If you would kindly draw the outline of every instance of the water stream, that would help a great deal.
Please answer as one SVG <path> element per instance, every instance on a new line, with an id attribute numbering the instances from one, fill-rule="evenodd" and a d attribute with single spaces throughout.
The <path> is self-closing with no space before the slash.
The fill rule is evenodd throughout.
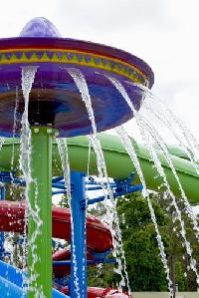
<path id="1" fill-rule="evenodd" d="M 1 150 L 3 145 L 5 141 L 5 138 L 2 138 L 1 136 L 0 141 L 0 152 Z"/>
<path id="2" fill-rule="evenodd" d="M 198 166 L 199 160 L 199 142 L 191 132 L 187 126 L 183 123 L 181 119 L 179 119 L 161 98 L 156 95 L 149 89 L 147 87 L 137 83 L 126 82 L 137 87 L 140 91 L 144 91 L 147 98 L 143 104 L 143 108 L 145 108 L 150 112 L 150 118 L 152 114 L 169 129 L 175 137 L 179 144 L 184 149 L 192 164 L 196 169 L 197 174 L 199 170 Z M 159 116 L 164 114 L 164 117 Z M 159 114 L 157 111 L 159 108 Z M 142 114 L 143 109 L 140 113 Z"/>
<path id="3" fill-rule="evenodd" d="M 196 276 L 196 281 L 199 288 L 199 277 L 197 269 L 197 266 L 195 258 L 193 258 L 192 253 L 193 250 L 190 243 L 187 239 L 185 225 L 184 220 L 183 220 L 181 211 L 178 206 L 176 199 L 171 189 L 169 184 L 165 173 L 159 158 L 158 154 L 163 153 L 166 159 L 172 170 L 173 172 L 173 165 L 169 155 L 161 140 L 160 136 L 157 135 L 157 137 L 163 147 L 163 148 L 162 152 L 156 152 L 156 148 L 154 146 L 154 135 L 150 135 L 150 130 L 144 129 L 143 128 L 143 133 L 145 141 L 145 144 L 147 144 L 147 148 L 149 149 L 152 160 L 160 176 L 163 178 L 164 184 L 171 199 L 171 203 L 169 207 L 170 208 L 174 207 L 175 213 L 175 217 L 177 218 L 173 218 L 173 220 L 177 219 L 180 225 L 180 233 L 182 237 L 182 244 L 185 248 L 186 252 L 189 257 L 189 262 L 191 270 L 192 269 Z"/>
<path id="4" fill-rule="evenodd" d="M 37 256 L 35 252 L 35 240 L 40 234 L 40 226 L 43 224 L 39 216 L 39 208 L 37 202 L 38 195 L 37 186 L 37 181 L 33 181 L 31 175 L 31 139 L 31 131 L 29 125 L 28 117 L 29 95 L 31 91 L 37 69 L 37 67 L 31 66 L 22 67 L 22 88 L 24 99 L 24 111 L 22 116 L 21 125 L 22 125 L 20 143 L 20 168 L 22 172 L 26 185 L 25 191 L 26 205 L 25 216 L 24 235 L 26 235 L 26 230 L 28 219 L 31 216 L 37 226 L 37 228 L 29 241 L 28 245 L 32 255 L 33 259 L 33 267 L 28 269 L 32 277 L 27 280 L 26 268 L 27 260 L 25 242 L 24 240 L 23 273 L 23 290 L 25 295 L 27 283 L 31 284 L 30 283 L 37 278 L 36 274 L 33 274 L 34 270 L 34 266 L 37 262 Z M 35 184 L 35 203 L 34 210 L 31 206 L 28 193 L 31 182 Z M 37 289 L 31 289 L 29 284 L 29 289 L 35 293 L 35 297 L 42 298 L 46 298 L 43 292 L 43 288 Z"/>
<path id="5" fill-rule="evenodd" d="M 172 171 L 178 185 L 184 205 L 185 205 L 186 211 L 191 220 L 192 220 L 193 226 L 197 240 L 199 241 L 199 229 L 197 219 L 190 205 L 186 195 L 184 191 L 173 163 L 165 143 L 164 142 L 160 135 L 151 124 L 150 127 L 146 121 L 142 121 L 142 130 L 144 135 L 146 131 L 147 132 L 148 132 L 158 146 L 160 151 L 163 155 Z M 148 142 L 149 138 L 148 138 L 146 142 L 147 146 L 151 147 L 150 146 Z M 165 173 L 164 175 L 164 179 L 166 179 Z M 154 151 L 156 149 L 152 148 L 153 152 Z M 146 140 L 146 136 L 145 134 L 145 138 Z"/>
<path id="6" fill-rule="evenodd" d="M 174 166 L 167 148 L 163 140 L 154 127 L 139 114 L 137 112 L 134 107 L 132 102 L 123 86 L 122 86 L 120 82 L 113 78 L 107 77 L 122 95 L 132 111 L 135 117 L 146 147 L 150 153 L 153 161 L 158 171 L 159 175 L 163 178 L 168 191 L 171 191 L 165 174 L 162 167 L 160 162 L 159 157 L 155 152 L 155 148 L 151 148 L 149 140 L 147 137 L 147 133 L 150 133 L 154 140 L 156 144 L 158 144 L 162 151 L 167 162 L 173 173 L 181 193 L 186 209 L 187 213 L 191 219 L 193 223 L 193 225 L 197 239 L 198 239 L 198 227 L 197 220 L 194 214 L 186 196 L 182 187 L 178 176 Z M 180 221 L 181 229 L 181 234 L 184 240 L 184 243 L 187 253 L 190 257 L 190 265 L 191 269 L 195 272 L 196 276 L 196 281 L 198 285 L 199 277 L 197 270 L 196 261 L 192 256 L 192 250 L 189 243 L 186 238 L 186 233 L 182 219 L 181 213 L 177 205 L 176 201 L 175 196 L 171 194 L 172 196 L 172 201 L 175 208 L 178 216 L 178 220 Z M 127 139 L 123 140 L 124 145 L 128 148 L 127 143 Z M 119 131 L 121 139 L 123 134 Z M 131 156 L 131 158 L 135 158 L 135 156 Z"/>
<path id="7" fill-rule="evenodd" d="M 160 155 L 164 155 L 164 158 L 172 171 L 181 194 L 186 211 L 192 222 L 196 237 L 199 241 L 199 229 L 196 217 L 194 214 L 183 189 L 164 140 L 152 124 L 147 121 L 144 116 L 136 111 L 131 100 L 124 87 L 118 80 L 112 77 L 106 76 L 108 80 L 112 83 L 124 99 L 133 113 L 146 147 L 156 168 L 158 173 L 163 178 L 163 183 L 167 190 L 171 199 L 171 205 L 175 210 L 176 218 L 180 225 L 180 232 L 186 252 L 189 257 L 189 261 L 190 267 L 195 274 L 198 287 L 199 289 L 199 276 L 196 261 L 192 255 L 192 248 L 190 243 L 187 239 L 184 221 L 175 197 L 171 189 L 161 163 Z M 96 154 L 96 158 L 99 180 L 101 184 L 104 196 L 110 199 L 105 202 L 107 209 L 113 236 L 113 243 L 116 250 L 115 254 L 118 264 L 117 272 L 121 275 L 121 286 L 127 286 L 129 292 L 131 292 L 127 271 L 126 261 L 122 241 L 122 236 L 120 228 L 116 205 L 110 183 L 103 151 L 97 135 L 97 130 L 91 98 L 86 80 L 84 76 L 80 70 L 72 68 L 67 68 L 67 71 L 73 79 L 80 93 L 86 108 L 91 125 L 92 133 L 89 137 L 90 144 Z M 39 208 L 37 204 L 37 181 L 32 181 L 30 164 L 31 160 L 31 132 L 28 120 L 28 112 L 29 98 L 37 67 L 22 67 L 22 88 L 25 104 L 21 122 L 22 127 L 21 131 L 20 148 L 20 168 L 26 183 L 26 188 L 25 192 L 27 208 L 26 207 L 24 234 L 26 237 L 26 229 L 28 217 L 31 216 L 36 223 L 38 228 L 32 236 L 28 245 L 32 251 L 33 259 L 33 267 L 37 260 L 37 256 L 34 251 L 35 247 L 34 242 L 40 233 L 39 228 L 42 224 L 39 214 Z M 163 242 L 159 230 L 156 218 L 146 185 L 139 161 L 132 143 L 127 133 L 123 127 L 118 127 L 117 132 L 121 140 L 133 163 L 140 180 L 143 186 L 143 195 L 147 202 L 153 224 L 155 228 L 157 241 L 161 258 L 165 271 L 168 282 L 168 286 L 170 298 L 174 298 L 173 285 L 171 279 Z M 180 120 L 175 117 L 167 108 L 166 112 L 171 118 L 162 117 L 162 121 L 173 134 L 185 150 L 197 173 L 199 173 L 198 160 L 199 162 L 199 147 L 196 140 L 190 133 Z M 57 143 L 61 161 L 68 201 L 71 207 L 71 193 L 70 166 L 68 154 L 67 140 L 58 139 Z M 72 216 L 71 212 L 72 251 L 76 291 L 77 297 L 81 297 L 79 282 L 76 274 L 77 270 L 76 250 L 74 244 L 74 230 Z M 30 183 L 35 183 L 35 199 L 36 203 L 33 209 L 30 203 L 28 195 Z M 26 245 L 24 240 L 23 272 L 24 284 L 24 290 L 27 286 L 26 269 Z M 17 95 L 14 116 L 13 136 L 15 135 L 16 129 L 16 115 L 18 107 Z M 147 104 L 145 108 L 161 121 L 160 115 Z M 180 130 L 184 138 L 180 138 L 171 124 L 170 119 L 171 119 Z M 35 294 L 36 298 L 44 298 L 43 289 L 39 289 Z M 14 166 L 14 146 L 11 161 L 11 170 Z M 0 137 L 0 151 L 5 140 Z M 139 87 L 143 90 L 149 90 L 145 87 Z M 32 274 L 33 281 L 37 277 Z M 31 272 L 34 273 L 34 268 L 30 268 Z M 151 92 L 147 91 L 152 99 Z M 87 172 L 90 172 L 88 167 Z M 156 150 L 158 145 L 158 152 Z"/>
<path id="8" fill-rule="evenodd" d="M 87 83 L 81 71 L 77 69 L 68 69 L 67 67 L 67 71 L 73 79 L 81 95 L 83 101 L 87 110 L 88 116 L 91 123 L 92 134 L 89 137 L 92 146 L 96 154 L 97 161 L 97 165 L 98 173 L 104 196 L 110 199 L 105 201 L 110 222 L 109 223 L 113 237 L 113 244 L 115 248 L 114 252 L 116 257 L 118 266 L 117 271 L 120 275 L 122 279 L 120 285 L 123 286 L 127 286 L 128 292 L 131 292 L 126 263 L 125 255 L 123 247 L 122 236 L 119 224 L 119 220 L 117 212 L 116 203 L 114 199 L 112 189 L 111 189 L 105 160 L 103 152 L 100 141 L 97 137 L 97 129 L 95 119 L 94 110 L 93 112 L 92 102 Z M 103 182 L 105 177 L 106 184 Z"/>
<path id="9" fill-rule="evenodd" d="M 13 130 L 12 137 L 14 138 L 16 137 L 17 121 L 19 121 L 17 117 L 17 115 L 19 107 L 19 94 L 18 87 L 16 87 L 16 95 L 15 102 L 14 115 L 14 119 Z M 14 159 L 15 149 L 15 145 L 13 141 L 12 149 L 11 164 L 11 176 L 14 171 L 14 169 L 16 172 L 16 168 L 15 170 L 14 168 Z"/>
<path id="10" fill-rule="evenodd" d="M 12 137 L 15 138 L 16 136 L 17 120 L 18 122 L 17 115 L 19 104 L 19 96 L 18 87 L 17 85 L 16 90 L 15 104 L 14 113 L 14 117 L 13 130 Z M 14 165 L 15 149 L 15 144 L 13 141 L 12 147 L 11 164 L 11 172 L 10 170 L 11 180 L 10 194 L 11 198 L 13 195 L 13 191 L 14 183 L 13 184 L 14 179 L 13 172 L 17 170 L 16 166 L 14 169 Z"/>
<path id="11" fill-rule="evenodd" d="M 103 153 L 100 142 L 97 137 L 97 129 L 95 119 L 94 111 L 93 111 L 91 98 L 89 92 L 87 83 L 81 71 L 77 69 L 67 69 L 68 72 L 73 79 L 81 95 L 83 101 L 87 110 L 88 116 L 91 123 L 91 127 L 92 133 L 89 137 L 93 148 L 95 151 L 97 159 L 97 165 L 99 176 L 103 182 L 103 177 L 108 177 L 106 170 L 106 166 L 105 161 L 103 155 Z M 102 185 L 104 190 L 106 188 Z"/>
<path id="12" fill-rule="evenodd" d="M 141 114 L 136 111 L 131 100 L 122 84 L 116 79 L 111 77 L 107 77 L 121 94 L 132 111 L 137 122 L 139 128 L 144 141 L 145 139 L 144 135 L 145 131 L 145 130 L 149 131 L 160 148 L 163 148 L 163 152 L 166 159 L 173 173 L 179 188 L 188 216 L 189 216 L 193 223 L 193 227 L 196 235 L 196 238 L 199 239 L 199 229 L 196 216 L 195 216 L 184 191 L 171 158 L 167 148 L 166 145 L 155 127 L 154 127 L 147 121 L 141 115 Z M 148 146 L 147 142 L 146 141 L 146 146 Z"/>
<path id="13" fill-rule="evenodd" d="M 177 129 L 175 124 L 171 121 L 171 117 L 168 115 L 167 115 L 163 117 L 161 115 L 166 112 L 157 111 L 157 107 L 155 110 L 152 104 L 151 106 L 151 101 L 147 101 L 146 99 L 146 101 L 143 105 L 143 109 L 141 113 L 143 113 L 144 108 L 145 109 L 149 112 L 151 118 L 152 114 L 155 118 L 156 119 L 166 127 L 168 128 L 178 142 L 179 145 L 185 153 L 190 161 L 191 161 L 192 166 L 195 168 L 197 174 L 199 175 L 199 164 L 196 155 L 196 154 L 191 153 L 193 152 L 190 148 L 185 138 L 177 132 Z"/>
<path id="14" fill-rule="evenodd" d="M 70 221 L 71 227 L 71 237 L 72 249 L 71 254 L 72 252 L 72 258 L 74 274 L 74 281 L 75 289 L 74 289 L 78 298 L 81 298 L 80 288 L 79 284 L 79 280 L 77 274 L 77 265 L 76 250 L 74 238 L 74 225 L 72 209 L 71 204 L 72 199 L 71 188 L 70 166 L 69 156 L 68 155 L 68 151 L 67 140 L 65 139 L 57 139 L 57 141 L 58 149 L 61 161 L 62 169 L 63 170 L 65 187 L 66 189 L 67 201 L 65 205 L 68 203 L 71 211 Z"/>
<path id="15" fill-rule="evenodd" d="M 169 121 L 177 127 L 177 129 L 179 129 L 185 142 L 185 148 L 187 147 L 190 152 L 193 159 L 196 164 L 199 162 L 199 143 L 198 141 L 189 129 L 182 121 L 182 120 L 177 117 L 172 111 L 172 110 L 168 108 L 168 107 L 160 98 L 156 96 L 151 93 L 150 96 L 150 97 L 153 101 L 155 104 L 159 104 L 162 108 L 162 109 L 167 115 L 168 121 Z"/>
<path id="16" fill-rule="evenodd" d="M 147 202 L 151 217 L 153 223 L 155 228 L 157 241 L 160 252 L 161 259 L 165 270 L 166 276 L 168 283 L 168 287 L 170 295 L 171 298 L 175 297 L 174 296 L 173 287 L 172 279 L 171 281 L 169 267 L 167 261 L 164 245 L 159 230 L 156 217 L 155 214 L 149 195 L 146 185 L 142 170 L 135 150 L 131 141 L 129 137 L 123 126 L 116 128 L 116 130 L 124 146 L 132 161 L 141 182 L 143 186 L 143 195 Z"/>

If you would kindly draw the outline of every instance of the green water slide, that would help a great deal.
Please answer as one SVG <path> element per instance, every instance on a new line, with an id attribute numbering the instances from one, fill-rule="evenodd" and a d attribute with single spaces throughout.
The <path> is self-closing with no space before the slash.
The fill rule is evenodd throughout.
<path id="1" fill-rule="evenodd" d="M 135 168 L 119 138 L 115 136 L 102 133 L 99 136 L 102 146 L 109 176 L 118 179 L 125 179 L 133 172 L 135 172 Z M 178 175 L 181 185 L 191 204 L 195 204 L 199 203 L 199 177 L 197 174 L 195 169 L 187 158 L 182 157 L 179 150 L 174 150 L 172 155 L 172 148 L 170 148 L 171 156 L 172 161 Z M 83 136 L 68 139 L 69 156 L 71 169 L 75 171 L 87 172 L 88 164 L 89 161 L 89 174 L 97 174 L 96 157 L 92 149 L 89 156 L 89 142 L 87 137 Z M 159 176 L 150 158 L 150 154 L 144 146 L 139 144 L 134 140 L 132 140 L 146 181 L 147 188 L 153 190 L 158 190 L 163 181 Z M 12 168 L 16 170 L 19 168 L 19 141 L 11 139 L 5 142 L 0 153 L 0 171 L 11 171 L 11 163 L 13 151 L 14 151 L 14 160 Z M 171 188 L 176 197 L 180 197 L 181 195 L 178 184 L 174 175 L 164 156 L 159 153 L 160 160 Z M 53 146 L 53 176 L 62 175 L 61 164 L 56 143 L 56 141 Z M 135 175 L 134 183 L 140 183 L 138 175 Z"/>

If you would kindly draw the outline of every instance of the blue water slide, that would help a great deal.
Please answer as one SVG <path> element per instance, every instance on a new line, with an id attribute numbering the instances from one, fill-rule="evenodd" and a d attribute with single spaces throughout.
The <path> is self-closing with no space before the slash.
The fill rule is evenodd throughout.
<path id="1" fill-rule="evenodd" d="M 25 284 L 24 283 L 22 274 L 21 270 L 18 269 L 4 262 L 0 261 L 0 293 L 1 297 L 6 297 L 23 298 L 27 298 L 27 294 L 26 290 L 27 288 Z M 69 297 L 65 295 L 54 289 L 53 288 L 52 293 L 53 298 L 69 298 Z"/>

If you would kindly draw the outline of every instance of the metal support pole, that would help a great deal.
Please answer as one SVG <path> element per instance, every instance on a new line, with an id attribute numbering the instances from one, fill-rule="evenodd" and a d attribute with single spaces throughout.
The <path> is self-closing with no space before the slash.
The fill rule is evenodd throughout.
<path id="1" fill-rule="evenodd" d="M 4 250 L 5 252 L 4 247 L 4 240 L 5 242 L 4 232 L 1 232 L 0 235 L 0 260 L 3 260 L 4 256 Z M 0 189 L 0 200 L 3 200 L 1 201 L 5 200 L 5 186 L 1 186 Z"/>
<path id="2" fill-rule="evenodd" d="M 71 236 L 71 240 L 73 235 L 73 241 L 71 242 L 72 248 L 72 260 L 71 273 L 70 296 L 76 298 L 78 297 L 85 298 L 87 297 L 87 278 L 86 267 L 87 263 L 86 258 L 86 202 L 84 184 L 84 174 L 76 172 L 71 172 L 72 190 L 72 194 L 71 211 L 73 223 L 73 230 Z"/>
<path id="3" fill-rule="evenodd" d="M 52 297 L 52 240 L 52 215 L 51 192 L 52 168 L 52 140 L 53 130 L 48 127 L 31 127 L 32 139 L 31 144 L 32 144 L 31 167 L 32 182 L 30 183 L 28 192 L 29 196 L 28 219 L 28 268 L 29 278 L 28 298 L 43 297 L 49 298 Z"/>

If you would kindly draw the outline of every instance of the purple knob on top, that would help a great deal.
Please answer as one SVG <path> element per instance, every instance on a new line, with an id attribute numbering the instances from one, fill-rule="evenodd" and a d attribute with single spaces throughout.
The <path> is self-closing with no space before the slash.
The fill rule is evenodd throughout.
<path id="1" fill-rule="evenodd" d="M 43 38 L 47 37 L 46 38 L 52 37 L 50 38 L 61 38 L 61 35 L 58 30 L 54 25 L 54 24 L 45 18 L 41 17 L 37 17 L 28 22 L 24 27 L 21 32 L 19 36 L 22 37 L 33 37 L 37 38 L 39 37 Z"/>

